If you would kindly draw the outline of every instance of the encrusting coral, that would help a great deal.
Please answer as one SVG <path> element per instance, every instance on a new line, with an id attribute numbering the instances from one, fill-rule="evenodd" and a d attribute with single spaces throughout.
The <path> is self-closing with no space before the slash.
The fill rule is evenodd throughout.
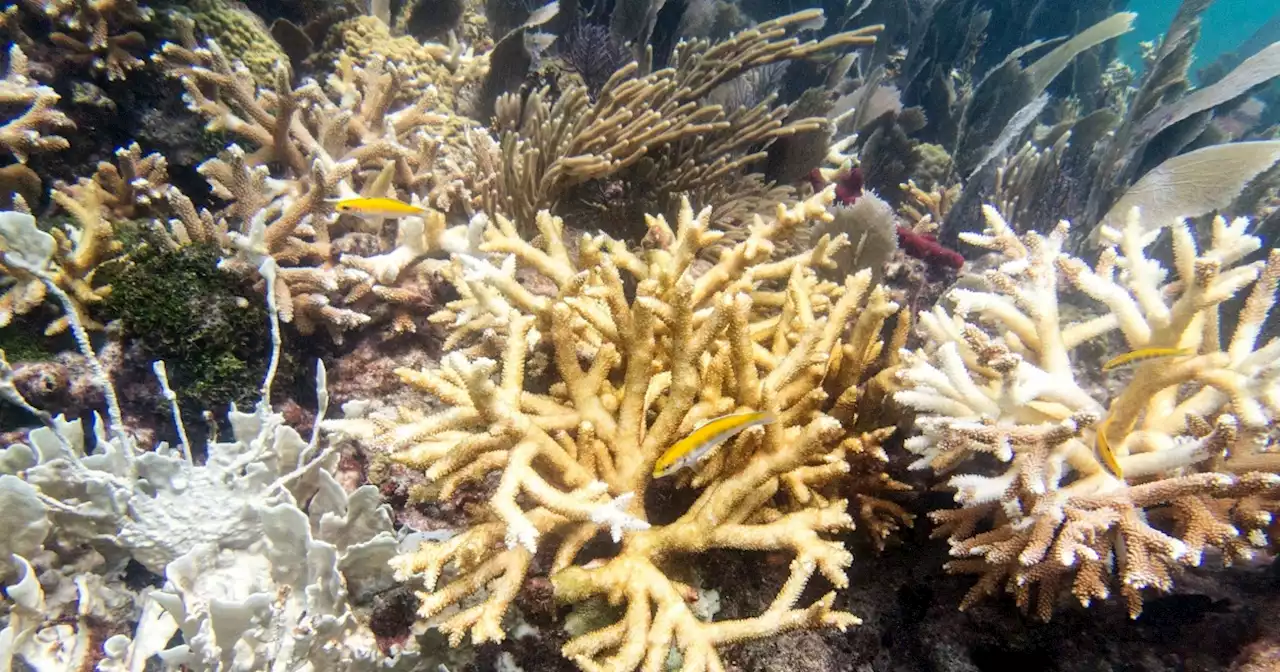
<path id="1" fill-rule="evenodd" d="M 816 571 L 836 588 L 846 587 L 851 554 L 829 535 L 854 527 L 846 503 L 851 470 L 860 484 L 891 490 L 896 482 L 861 465 L 884 463 L 879 444 L 893 428 L 855 432 L 860 385 L 881 356 L 881 326 L 897 309 L 864 271 L 839 285 L 817 277 L 848 239 L 822 236 L 811 248 L 790 256 L 775 255 L 775 243 L 799 227 L 830 218 L 831 189 L 764 219 L 756 217 L 747 239 L 725 250 L 708 269 L 697 258 L 724 235 L 710 229 L 710 208 L 695 214 L 685 199 L 673 230 L 662 216 L 647 218 L 655 246 L 640 254 L 603 235 L 581 237 L 572 255 L 562 221 L 543 210 L 536 218 L 541 243 L 530 243 L 501 215 L 486 231 L 482 250 L 495 260 L 455 254 L 450 277 L 462 297 L 432 319 L 450 326 L 452 351 L 439 370 L 399 370 L 404 381 L 443 402 L 444 409 L 428 415 L 412 409 L 325 422 L 327 430 L 359 438 L 407 465 L 424 470 L 431 484 L 421 496 L 445 501 L 462 487 L 499 475 L 484 516 L 449 540 L 429 543 L 394 562 L 399 576 L 424 579 L 420 614 L 460 643 L 468 633 L 477 642 L 501 640 L 503 617 L 529 573 L 536 551 L 556 545 L 550 577 L 558 601 L 577 604 L 599 597 L 625 610 L 618 622 L 569 640 L 562 652 L 584 670 L 664 670 L 670 649 L 678 650 L 684 671 L 724 670 L 717 647 L 799 628 L 847 627 L 860 621 L 835 607 L 832 592 L 801 608 L 795 604 Z M 678 578 L 677 565 L 715 548 L 792 553 L 790 575 L 769 607 L 756 617 L 716 622 L 700 621 L 687 602 L 693 589 Z M 701 422 L 741 409 L 769 411 L 778 422 L 744 432 L 677 477 L 677 483 L 702 489 L 694 504 L 668 524 L 652 523 L 644 505 L 658 455 Z M 880 537 L 910 518 L 886 500 L 859 499 L 859 513 Z M 533 294 L 513 278 L 518 265 L 544 275 L 557 289 L 549 295 Z M 532 368 L 545 342 L 552 358 L 550 389 L 541 393 Z M 605 531 L 620 545 L 599 558 L 583 549 Z"/>
<path id="2" fill-rule="evenodd" d="M 941 306 L 919 315 L 924 347 L 905 354 L 895 400 L 919 412 L 916 425 L 924 432 L 906 443 L 919 457 L 912 467 L 960 473 L 949 479 L 961 508 L 934 513 L 938 535 L 951 539 L 951 571 L 981 575 L 962 607 L 1004 589 L 1014 594 L 1019 605 L 1048 620 L 1065 586 L 1085 605 L 1118 592 L 1135 618 L 1142 610 L 1143 589 L 1169 590 L 1178 567 L 1199 565 L 1207 551 L 1217 551 L 1227 563 L 1275 542 L 1280 501 L 1280 455 L 1271 443 L 1271 426 L 1280 413 L 1280 339 L 1257 343 L 1280 281 L 1280 251 L 1272 250 L 1265 261 L 1241 263 L 1262 246 L 1243 220 L 1214 219 L 1203 250 L 1184 220 L 1164 229 L 1143 226 L 1135 209 L 1120 229 L 1102 228 L 1103 252 L 1094 268 L 1062 251 L 1070 228 L 1064 221 L 1048 235 L 1029 233 L 1020 239 L 994 207 L 985 206 L 986 233 L 962 235 L 964 241 L 998 253 L 1004 262 L 984 275 L 987 289 L 953 289 L 951 312 Z M 1128 383 L 1109 399 L 1096 397 L 1081 379 L 1087 369 L 1071 355 L 1080 345 L 1118 330 L 1128 352 L 1162 348 L 1174 355 L 1139 362 Z M 1106 307 L 1101 313 L 1068 322 L 1064 312 L 1071 288 Z M 1172 233 L 1172 274 L 1150 256 L 1163 230 Z M 1221 340 L 1231 321 L 1219 308 L 1248 288 L 1229 340 Z M 979 456 L 992 456 L 1004 464 L 994 475 L 967 471 Z M 1110 472 L 1099 457 L 1113 450 L 1120 475 Z"/>

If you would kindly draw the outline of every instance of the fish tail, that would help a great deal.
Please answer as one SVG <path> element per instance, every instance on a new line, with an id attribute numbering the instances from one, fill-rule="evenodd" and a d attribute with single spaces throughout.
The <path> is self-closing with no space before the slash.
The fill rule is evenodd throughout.
<path id="1" fill-rule="evenodd" d="M 1105 467 L 1114 475 L 1118 478 L 1124 480 L 1123 470 L 1107 438 L 1107 431 L 1109 428 L 1109 420 L 1103 422 L 1097 429 L 1096 445 L 1098 454 Z"/>

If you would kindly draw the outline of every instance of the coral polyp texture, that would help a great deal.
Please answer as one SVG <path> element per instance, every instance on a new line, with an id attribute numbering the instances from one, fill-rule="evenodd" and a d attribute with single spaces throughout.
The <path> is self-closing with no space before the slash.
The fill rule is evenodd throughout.
<path id="1" fill-rule="evenodd" d="M 881 459 L 879 444 L 892 430 L 854 431 L 861 384 L 881 358 L 880 329 L 897 308 L 864 272 L 836 284 L 818 276 L 847 239 L 822 236 L 811 248 L 789 256 L 775 254 L 775 241 L 812 222 L 828 219 L 829 189 L 766 220 L 756 216 L 746 240 L 723 251 L 714 265 L 697 259 L 724 234 L 710 230 L 710 208 L 695 214 L 685 200 L 674 228 L 661 216 L 646 220 L 656 245 L 642 253 L 603 235 L 568 238 L 562 221 L 544 211 L 537 216 L 538 244 L 521 238 L 514 223 L 498 216 L 485 232 L 481 257 L 455 256 L 449 276 L 462 297 L 432 318 L 449 326 L 454 347 L 439 370 L 399 370 L 399 376 L 443 405 L 434 412 L 408 410 L 326 422 L 328 430 L 359 438 L 403 464 L 424 470 L 430 483 L 421 497 L 445 501 L 464 487 L 479 487 L 496 478 L 483 514 L 449 540 L 428 542 L 394 562 L 399 577 L 423 579 L 420 615 L 445 631 L 456 646 L 469 634 L 476 643 L 503 639 L 502 619 L 530 573 L 535 554 L 554 548 L 549 575 L 557 601 L 576 605 L 599 597 L 620 610 L 616 621 L 567 641 L 561 652 L 584 670 L 663 670 L 674 648 L 685 671 L 724 670 L 718 647 L 800 628 L 848 628 L 859 619 L 836 608 L 834 591 L 797 605 L 815 573 L 836 589 L 845 587 L 852 556 L 834 536 L 855 526 L 846 504 L 853 465 Z M 751 618 L 709 622 L 698 617 L 689 603 L 696 594 L 679 565 L 717 548 L 790 554 L 790 574 L 767 609 Z M 654 463 L 667 448 L 708 419 L 743 410 L 769 411 L 778 421 L 745 431 L 674 477 L 678 486 L 700 488 L 692 504 L 665 524 L 652 523 L 645 496 L 656 488 Z M 514 280 L 518 268 L 541 274 L 555 289 L 535 294 Z M 863 512 L 883 530 L 909 522 L 864 501 Z M 608 551 L 584 550 L 596 539 L 613 539 Z M 533 362 L 547 356 L 551 364 L 540 374 Z"/>
<path id="2" fill-rule="evenodd" d="M 920 434 L 906 444 L 919 457 L 912 466 L 950 474 L 959 509 L 934 512 L 938 535 L 951 540 L 950 571 L 980 576 L 961 606 L 1006 589 L 1040 618 L 1049 620 L 1065 587 L 1084 605 L 1119 593 L 1134 618 L 1142 611 L 1144 590 L 1169 591 L 1180 567 L 1199 565 L 1210 551 L 1229 563 L 1276 542 L 1275 512 L 1280 506 L 1280 453 L 1274 450 L 1271 426 L 1280 411 L 1280 340 L 1258 343 L 1280 279 L 1280 251 L 1272 250 L 1264 261 L 1245 261 L 1262 246 L 1245 219 L 1215 218 L 1198 245 L 1195 229 L 1185 221 L 1146 227 L 1134 209 L 1119 228 L 1101 227 L 1103 250 L 1094 268 L 1062 250 L 1070 228 L 1064 221 L 1048 235 L 1029 233 L 1019 239 L 994 207 L 985 207 L 986 232 L 962 235 L 962 240 L 1000 254 L 1001 264 L 984 274 L 986 289 L 952 289 L 949 304 L 919 315 L 924 347 L 904 355 L 895 400 L 917 411 Z M 1079 346 L 1118 331 L 1126 351 L 1167 353 L 1135 364 L 1135 370 L 1102 372 L 1080 360 Z M 1090 371 L 1128 381 L 1111 394 L 1084 378 Z M 1156 260 L 1157 241 L 1166 230 L 1172 239 L 1172 268 Z M 994 457 L 1002 465 L 991 471 L 978 468 L 979 457 Z M 1100 455 L 1113 450 L 1120 475 L 1109 470 Z M 1244 296 L 1239 312 L 1223 310 L 1228 301 Z M 1082 300 L 1101 307 L 1093 312 L 1073 307 Z"/>

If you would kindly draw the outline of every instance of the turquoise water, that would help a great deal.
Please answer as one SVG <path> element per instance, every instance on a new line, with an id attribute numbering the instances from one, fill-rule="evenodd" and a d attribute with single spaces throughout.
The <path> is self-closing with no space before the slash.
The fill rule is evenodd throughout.
<path id="1" fill-rule="evenodd" d="M 1280 4 L 1270 0 L 1216 0 L 1209 8 L 1204 16 L 1201 37 L 1196 49 L 1196 62 L 1192 69 L 1196 69 L 1211 62 L 1223 53 L 1233 51 L 1280 10 Z M 1124 45 L 1124 53 L 1136 54 L 1139 42 L 1158 38 L 1166 30 L 1180 3 L 1176 0 L 1130 0 L 1128 9 L 1139 14 L 1134 32 L 1127 36 Z"/>

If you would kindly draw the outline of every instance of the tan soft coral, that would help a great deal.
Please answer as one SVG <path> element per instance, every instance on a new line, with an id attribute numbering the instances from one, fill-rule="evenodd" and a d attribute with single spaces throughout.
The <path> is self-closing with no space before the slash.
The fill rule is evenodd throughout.
<path id="1" fill-rule="evenodd" d="M 674 231 L 661 216 L 648 219 L 659 245 L 640 254 L 603 235 L 581 237 L 572 255 L 561 220 L 544 213 L 537 216 L 540 244 L 527 243 L 501 216 L 487 231 L 482 249 L 499 260 L 456 255 L 451 278 L 464 296 L 439 316 L 468 349 L 447 354 L 440 370 L 400 371 L 401 377 L 445 405 L 431 415 L 402 408 L 396 415 L 329 421 L 328 430 L 352 435 L 426 473 L 431 485 L 423 495 L 446 500 L 462 486 L 498 477 L 485 515 L 450 540 L 430 543 L 396 561 L 399 574 L 424 578 L 421 613 L 459 642 L 469 633 L 476 642 L 502 639 L 501 620 L 528 575 L 535 551 L 554 544 L 551 582 L 560 601 L 574 604 L 598 597 L 624 609 L 618 622 L 568 641 L 562 652 L 585 670 L 664 670 L 670 648 L 680 651 L 686 672 L 724 669 L 717 647 L 798 628 L 846 627 L 859 621 L 834 607 L 834 592 L 798 608 L 802 591 L 816 572 L 837 588 L 847 585 L 848 551 L 830 536 L 854 526 L 847 508 L 850 464 L 875 453 L 889 430 L 856 432 L 858 390 L 882 355 L 881 327 L 897 308 L 864 272 L 839 285 L 818 278 L 844 240 L 821 237 L 811 249 L 785 258 L 775 254 L 775 241 L 814 220 L 828 219 L 829 190 L 753 225 L 748 239 L 724 251 L 709 269 L 697 258 L 723 236 L 711 230 L 709 209 L 695 215 L 685 200 Z M 772 604 L 756 617 L 716 622 L 701 621 L 690 608 L 691 587 L 674 578 L 689 556 L 714 549 L 774 551 L 793 555 L 789 575 Z M 770 410 L 779 421 L 744 432 L 677 477 L 679 485 L 702 488 L 694 504 L 668 524 L 651 524 L 644 502 L 658 455 L 702 421 L 742 409 Z M 550 295 L 534 294 L 513 279 L 517 265 L 544 275 L 557 289 Z M 544 344 L 551 354 L 550 388 L 541 393 L 530 366 Z M 620 544 L 602 558 L 580 558 L 585 546 L 605 532 Z M 888 524 L 887 509 L 870 506 L 862 513 Z"/>
<path id="2" fill-rule="evenodd" d="M 501 135 L 491 156 L 480 156 L 492 162 L 486 173 L 490 176 L 481 192 L 488 212 L 500 212 L 522 223 L 530 223 L 539 209 L 553 210 L 575 187 L 594 180 L 627 181 L 628 198 L 652 201 L 661 210 L 675 205 L 674 194 L 692 194 L 696 203 L 711 205 L 716 225 L 749 223 L 752 212 L 765 212 L 789 195 L 789 189 L 778 189 L 751 170 L 766 158 L 768 146 L 780 138 L 829 130 L 825 118 L 790 118 L 791 109 L 767 95 L 759 103 L 731 108 L 709 103 L 708 93 L 751 70 L 789 61 L 821 57 L 873 44 L 880 25 L 835 34 L 819 41 L 802 41 L 794 35 L 823 16 L 817 8 L 773 19 L 715 44 L 700 39 L 678 45 L 668 67 L 648 72 L 638 62 L 627 65 L 613 75 L 594 99 L 584 85 L 567 86 L 553 102 L 546 91 L 525 96 L 507 93 L 497 101 L 495 126 Z"/>
<path id="3" fill-rule="evenodd" d="M 1048 236 L 1031 233 L 1019 239 L 995 208 L 986 207 L 986 234 L 964 234 L 965 241 L 1001 254 L 1004 263 L 985 274 L 986 290 L 953 289 L 951 312 L 940 306 L 919 316 L 925 347 L 906 356 L 895 399 L 920 413 L 917 423 L 924 433 L 906 444 L 920 456 L 913 467 L 963 473 L 976 455 L 992 455 L 1006 466 L 997 474 L 961 473 L 950 478 L 961 509 L 934 513 L 940 536 L 949 536 L 955 559 L 949 569 L 981 576 L 962 607 L 1007 588 L 1023 607 L 1048 620 L 1065 585 L 1084 604 L 1119 591 L 1134 616 L 1141 612 L 1143 589 L 1169 590 L 1178 566 L 1199 564 L 1206 549 L 1217 549 L 1228 563 L 1269 542 L 1280 492 L 1280 454 L 1270 445 L 1269 428 L 1280 413 L 1280 340 L 1258 343 L 1280 276 L 1280 252 L 1272 251 L 1266 261 L 1241 263 L 1262 245 L 1243 221 L 1214 220 L 1206 249 L 1199 251 L 1192 228 L 1183 221 L 1171 225 L 1174 277 L 1148 254 L 1162 230 L 1146 231 L 1133 211 L 1122 231 L 1103 227 L 1104 249 L 1094 269 L 1062 251 L 1069 227 L 1064 221 Z M 1111 399 L 1094 397 L 1080 381 L 1082 365 L 1070 356 L 1078 345 L 1118 330 L 1128 351 L 1155 348 L 1185 349 L 1185 355 L 1139 362 L 1127 385 Z M 1067 324 L 1059 307 L 1074 290 L 1103 305 L 1104 311 Z M 1220 306 L 1248 288 L 1249 293 L 1229 339 L 1222 342 Z M 1104 467 L 1097 448 L 1102 431 L 1124 474 L 1120 479 Z"/>

